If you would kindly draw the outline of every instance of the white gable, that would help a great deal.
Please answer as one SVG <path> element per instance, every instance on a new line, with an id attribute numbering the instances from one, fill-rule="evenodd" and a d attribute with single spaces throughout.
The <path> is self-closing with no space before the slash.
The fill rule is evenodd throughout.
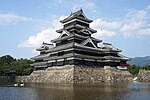
<path id="1" fill-rule="evenodd" d="M 70 34 L 68 31 L 64 30 L 63 31 L 59 37 L 57 38 L 62 38 L 63 35 L 65 35 L 69 36 Z"/>
<path id="2" fill-rule="evenodd" d="M 89 38 L 85 40 L 80 44 L 83 46 L 84 46 L 88 43 L 90 43 L 94 46 L 93 47 L 97 48 L 91 39 L 92 38 Z"/>

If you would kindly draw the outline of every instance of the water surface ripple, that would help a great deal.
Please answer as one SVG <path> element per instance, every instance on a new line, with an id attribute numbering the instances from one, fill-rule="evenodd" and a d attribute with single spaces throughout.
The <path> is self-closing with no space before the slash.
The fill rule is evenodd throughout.
<path id="1" fill-rule="evenodd" d="M 150 82 L 131 82 L 127 83 L 110 83 L 90 84 L 73 84 L 75 85 L 69 84 L 25 84 L 25 87 L 12 87 L 7 85 L 0 86 L 0 100 L 150 100 Z"/>

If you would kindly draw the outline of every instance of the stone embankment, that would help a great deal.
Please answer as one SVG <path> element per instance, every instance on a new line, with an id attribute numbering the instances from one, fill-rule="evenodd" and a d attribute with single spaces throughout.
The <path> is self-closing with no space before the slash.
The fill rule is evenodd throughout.
<path id="1" fill-rule="evenodd" d="M 110 66 L 107 66 L 103 68 L 93 68 L 79 67 L 75 67 L 74 76 L 74 82 L 77 83 L 92 83 L 107 82 L 111 82 L 126 81 L 131 81 L 133 78 L 131 74 L 127 71 L 117 70 L 119 69 L 108 67 Z"/>
<path id="2" fill-rule="evenodd" d="M 150 70 L 139 70 L 139 72 L 137 76 L 137 80 L 143 82 L 150 82 Z"/>
<path id="3" fill-rule="evenodd" d="M 51 67 L 45 70 L 40 70 L 32 72 L 30 76 L 20 76 L 16 77 L 16 81 L 19 82 L 24 82 L 39 83 L 73 83 L 73 74 L 74 70 L 73 66 L 65 66 L 61 67 Z"/>
<path id="4" fill-rule="evenodd" d="M 97 67 L 94 68 L 88 67 L 69 65 L 64 65 L 66 66 L 58 67 L 51 67 L 45 70 L 41 71 L 35 71 L 29 76 L 20 76 L 16 77 L 16 80 L 19 82 L 24 82 L 41 83 L 94 83 L 107 82 L 124 81 L 132 81 L 133 77 L 132 76 L 128 71 L 124 71 L 113 68 L 107 66 L 103 68 Z"/>
<path id="5" fill-rule="evenodd" d="M 0 83 L 11 83 L 15 82 L 15 77 L 9 76 L 0 76 Z"/>

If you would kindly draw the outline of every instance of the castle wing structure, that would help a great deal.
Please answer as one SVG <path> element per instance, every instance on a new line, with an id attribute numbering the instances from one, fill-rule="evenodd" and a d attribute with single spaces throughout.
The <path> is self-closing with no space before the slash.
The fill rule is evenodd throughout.
<path id="1" fill-rule="evenodd" d="M 126 62 L 131 59 L 120 54 L 121 50 L 115 47 L 111 44 L 107 43 L 103 43 L 102 40 L 97 39 L 93 37 L 92 38 L 92 34 L 96 33 L 97 31 L 91 28 L 90 28 L 89 24 L 93 21 L 88 18 L 85 15 L 82 9 L 80 10 L 70 14 L 68 17 L 60 21 L 63 25 L 64 26 L 60 29 L 55 31 L 61 35 L 57 38 L 53 40 L 51 40 L 52 44 L 44 43 L 43 43 L 41 47 L 36 50 L 40 52 L 40 54 L 39 55 L 32 58 L 34 61 L 34 63 L 30 66 L 33 66 L 36 70 L 45 69 L 49 67 L 63 66 L 66 65 L 77 65 L 95 67 L 100 67 L 109 66 L 114 67 L 122 65 L 126 65 Z M 97 43 L 101 43 L 102 45 L 100 48 Z M 52 45 L 56 44 L 55 45 L 55 46 Z"/>

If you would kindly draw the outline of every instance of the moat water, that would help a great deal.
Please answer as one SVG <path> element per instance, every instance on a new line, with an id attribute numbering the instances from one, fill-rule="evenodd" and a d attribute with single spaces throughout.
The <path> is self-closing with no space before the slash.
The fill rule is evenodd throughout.
<path id="1" fill-rule="evenodd" d="M 150 82 L 131 82 L 127 83 L 110 83 L 90 84 L 77 84 L 73 85 L 69 84 L 25 84 L 25 86 L 23 87 L 14 87 L 11 85 L 1 85 L 0 88 L 0 100 L 150 100 Z"/>

